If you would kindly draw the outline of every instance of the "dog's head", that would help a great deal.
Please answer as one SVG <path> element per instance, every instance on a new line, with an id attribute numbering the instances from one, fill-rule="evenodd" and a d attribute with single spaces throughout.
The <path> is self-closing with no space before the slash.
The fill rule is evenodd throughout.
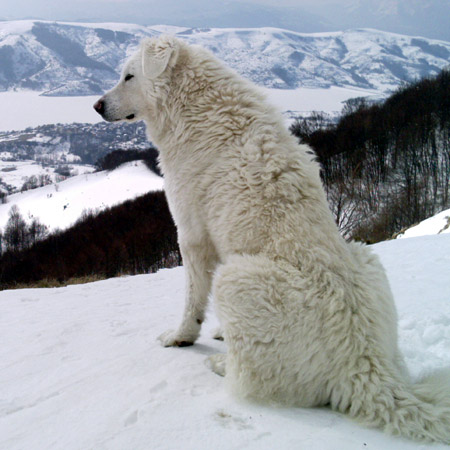
<path id="1" fill-rule="evenodd" d="M 150 107 L 149 101 L 157 95 L 158 82 L 175 62 L 177 57 L 179 44 L 177 40 L 170 36 L 162 36 L 158 38 L 152 38 L 143 40 L 140 47 L 135 54 L 130 57 L 123 69 L 121 77 L 117 85 L 97 101 L 94 105 L 94 109 L 106 120 L 111 122 L 122 121 L 130 122 L 145 119 Z"/>

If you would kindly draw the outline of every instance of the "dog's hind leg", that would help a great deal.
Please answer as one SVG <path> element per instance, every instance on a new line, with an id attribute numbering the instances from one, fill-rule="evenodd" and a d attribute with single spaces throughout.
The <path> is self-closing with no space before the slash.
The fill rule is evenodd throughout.
<path id="1" fill-rule="evenodd" d="M 226 382 L 235 394 L 257 400 L 268 400 L 309 405 L 322 403 L 317 386 L 320 377 L 311 377 L 310 370 L 315 368 L 305 362 L 312 359 L 308 352 L 314 350 L 314 344 L 309 345 L 310 339 L 308 325 L 303 325 L 302 316 L 308 321 L 308 311 L 303 309 L 304 297 L 301 288 L 302 281 L 299 270 L 290 265 L 276 262 L 265 256 L 232 256 L 216 273 L 213 283 L 213 292 L 216 311 L 223 327 L 228 352 L 226 360 Z M 313 335 L 318 330 L 312 330 Z"/>

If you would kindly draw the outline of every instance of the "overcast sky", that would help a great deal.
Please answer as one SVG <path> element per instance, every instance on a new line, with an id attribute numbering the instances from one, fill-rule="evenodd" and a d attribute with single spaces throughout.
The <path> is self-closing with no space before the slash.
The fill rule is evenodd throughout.
<path id="1" fill-rule="evenodd" d="M 30 16 L 65 16 L 69 14 L 89 15 L 89 10 L 98 11 L 103 10 L 105 15 L 109 15 L 112 9 L 126 5 L 135 12 L 136 17 L 139 17 L 139 11 L 144 5 L 146 9 L 152 6 L 156 7 L 155 14 L 157 16 L 165 13 L 167 9 L 171 9 L 172 4 L 176 4 L 181 8 L 189 7 L 196 8 L 210 4 L 211 7 L 233 3 L 251 3 L 257 5 L 279 7 L 291 7 L 296 8 L 320 4 L 324 6 L 330 3 L 336 3 L 344 5 L 351 3 L 356 3 L 360 0 L 246 0 L 243 2 L 236 0 L 227 1 L 221 0 L 209 0 L 205 1 L 191 0 L 170 0 L 168 1 L 154 0 L 71 0 L 67 1 L 55 0 L 0 0 L 0 16 L 4 18 L 20 18 Z M 171 8 L 166 8 L 168 3 Z"/>
<path id="2" fill-rule="evenodd" d="M 333 31 L 351 28 L 370 27 L 405 34 L 422 36 L 450 41 L 450 0 L 243 0 L 59 0 L 0 0 L 0 19 L 6 20 L 17 19 L 34 19 L 100 22 L 126 22 L 147 25 L 162 24 L 192 27 L 252 27 L 271 26 L 306 32 Z"/>

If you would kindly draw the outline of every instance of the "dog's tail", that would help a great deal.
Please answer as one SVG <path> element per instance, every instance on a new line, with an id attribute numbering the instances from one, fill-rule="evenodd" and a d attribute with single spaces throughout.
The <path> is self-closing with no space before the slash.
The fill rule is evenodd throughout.
<path id="1" fill-rule="evenodd" d="M 339 393 L 331 396 L 331 403 L 334 408 L 346 413 L 368 426 L 381 428 L 389 433 L 403 436 L 411 439 L 431 442 L 433 441 L 450 444 L 450 371 L 442 371 L 426 378 L 416 384 L 410 384 L 405 381 L 395 368 L 376 359 L 363 357 L 358 363 L 359 369 L 351 379 L 351 387 L 346 396 L 342 386 L 335 391 Z"/>

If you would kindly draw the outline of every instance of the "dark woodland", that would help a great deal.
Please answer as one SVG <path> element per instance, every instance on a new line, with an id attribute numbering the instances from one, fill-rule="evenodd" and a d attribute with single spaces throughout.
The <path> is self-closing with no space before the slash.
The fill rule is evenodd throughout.
<path id="1" fill-rule="evenodd" d="M 96 163 L 97 170 L 106 170 L 110 171 L 115 169 L 124 163 L 138 160 L 142 160 L 149 169 L 158 175 L 162 177 L 158 164 L 158 152 L 156 148 L 152 147 L 144 150 L 137 149 L 127 150 L 115 150 L 100 158 Z"/>
<path id="2" fill-rule="evenodd" d="M 443 71 L 435 78 L 422 80 L 409 86 L 401 88 L 383 103 L 368 105 L 364 99 L 354 100 L 348 103 L 337 123 L 331 124 L 324 115 L 317 114 L 307 119 L 298 119 L 291 127 L 291 131 L 303 142 L 307 143 L 315 150 L 322 167 L 322 176 L 331 209 L 344 236 L 368 242 L 376 242 L 387 239 L 403 229 L 421 221 L 450 206 L 449 190 L 450 174 L 450 71 Z"/>
<path id="3" fill-rule="evenodd" d="M 64 231 L 57 232 L 27 248 L 17 251 L 7 251 L 0 257 L 0 289 L 11 288 L 18 284 L 37 282 L 41 280 L 55 280 L 62 283 L 73 278 L 94 276 L 108 278 L 123 274 L 133 274 L 154 272 L 161 268 L 178 266 L 182 261 L 178 248 L 176 230 L 170 214 L 164 192 L 153 192 L 105 210 L 97 214 L 85 213 L 74 226 Z"/>

